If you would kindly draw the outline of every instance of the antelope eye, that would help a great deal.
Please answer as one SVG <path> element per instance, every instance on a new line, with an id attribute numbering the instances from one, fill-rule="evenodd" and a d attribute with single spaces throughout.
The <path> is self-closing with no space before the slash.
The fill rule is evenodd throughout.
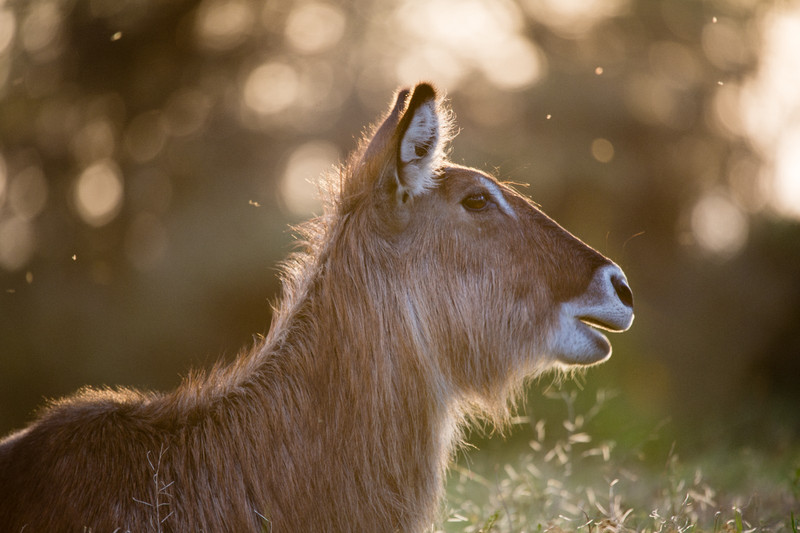
<path id="1" fill-rule="evenodd" d="M 484 193 L 478 193 L 467 196 L 463 199 L 461 203 L 466 210 L 475 211 L 479 211 L 484 209 L 488 205 L 489 201 Z"/>

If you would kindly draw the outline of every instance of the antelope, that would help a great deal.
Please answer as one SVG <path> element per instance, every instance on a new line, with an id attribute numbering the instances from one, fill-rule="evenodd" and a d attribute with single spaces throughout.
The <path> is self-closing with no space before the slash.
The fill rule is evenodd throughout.
<path id="1" fill-rule="evenodd" d="M 480 415 L 499 425 L 507 420 L 526 379 L 550 369 L 586 367 L 608 359 L 612 347 L 601 330 L 624 331 L 633 323 L 633 297 L 624 273 L 617 265 L 567 232 L 524 197 L 485 172 L 451 163 L 445 156 L 454 121 L 434 86 L 424 83 L 400 92 L 379 126 L 325 184 L 326 205 L 322 215 L 301 228 L 304 245 L 283 267 L 283 290 L 267 337 L 233 362 L 192 374 L 173 392 L 159 393 L 123 389 L 84 389 L 71 397 L 51 402 L 32 424 L 0 442 L 0 523 L 5 531 L 203 531 L 208 532 L 283 531 L 423 531 L 435 522 L 448 464 L 467 420 Z"/>

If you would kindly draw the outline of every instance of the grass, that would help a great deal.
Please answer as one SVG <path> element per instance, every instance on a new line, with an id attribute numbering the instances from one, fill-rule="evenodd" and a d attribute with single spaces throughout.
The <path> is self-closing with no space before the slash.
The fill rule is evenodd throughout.
<path id="1" fill-rule="evenodd" d="M 635 443 L 622 444 L 603 436 L 603 425 L 614 398 L 601 391 L 587 409 L 580 410 L 577 391 L 549 393 L 544 400 L 562 408 L 566 415 L 516 419 L 512 442 L 483 441 L 480 450 L 469 450 L 450 471 L 447 490 L 448 505 L 439 532 L 582 532 L 591 533 L 641 531 L 656 532 L 713 532 L 738 533 L 787 531 L 798 533 L 800 519 L 800 445 L 776 454 L 772 449 L 746 447 L 732 448 L 721 438 L 715 446 L 682 460 L 679 453 L 680 444 L 660 435 L 665 428 L 657 428 Z"/>
<path id="2" fill-rule="evenodd" d="M 162 533 L 163 529 L 163 525 L 170 517 L 173 513 L 170 509 L 170 503 L 171 495 L 169 491 L 174 482 L 167 483 L 159 479 L 162 460 L 169 448 L 162 444 L 157 457 L 154 462 L 152 454 L 149 450 L 146 455 L 149 468 L 152 473 L 153 484 L 155 488 L 153 502 L 147 502 L 134 498 L 135 502 L 151 508 L 153 513 L 149 524 L 153 531 L 157 533 Z"/>

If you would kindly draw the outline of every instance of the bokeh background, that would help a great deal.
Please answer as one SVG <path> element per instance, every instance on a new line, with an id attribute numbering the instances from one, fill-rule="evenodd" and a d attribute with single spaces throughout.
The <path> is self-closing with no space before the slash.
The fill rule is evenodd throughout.
<path id="1" fill-rule="evenodd" d="M 279 261 L 294 248 L 290 226 L 320 211 L 313 180 L 346 156 L 367 126 L 385 110 L 396 87 L 430 79 L 447 91 L 461 131 L 451 149 L 453 161 L 483 168 L 518 184 L 561 224 L 624 266 L 634 291 L 638 316 L 631 332 L 612 338 L 616 351 L 609 362 L 578 379 L 577 388 L 605 387 L 617 393 L 608 431 L 661 426 L 692 446 L 725 439 L 777 447 L 793 445 L 800 421 L 800 3 L 756 0 L 304 0 L 0 0 L 0 433 L 23 425 L 45 398 L 65 395 L 84 385 L 121 385 L 161 389 L 174 387 L 189 368 L 232 357 L 268 329 Z"/>

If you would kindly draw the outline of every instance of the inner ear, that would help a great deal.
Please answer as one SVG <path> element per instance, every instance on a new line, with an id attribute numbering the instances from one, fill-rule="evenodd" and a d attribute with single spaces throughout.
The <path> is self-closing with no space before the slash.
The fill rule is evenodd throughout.
<path id="1" fill-rule="evenodd" d="M 422 84 L 415 89 L 399 128 L 402 133 L 397 155 L 397 196 L 404 204 L 408 199 L 419 195 L 435 186 L 435 175 L 444 158 L 442 144 L 442 120 L 436 99 L 435 91 L 430 85 Z"/>

